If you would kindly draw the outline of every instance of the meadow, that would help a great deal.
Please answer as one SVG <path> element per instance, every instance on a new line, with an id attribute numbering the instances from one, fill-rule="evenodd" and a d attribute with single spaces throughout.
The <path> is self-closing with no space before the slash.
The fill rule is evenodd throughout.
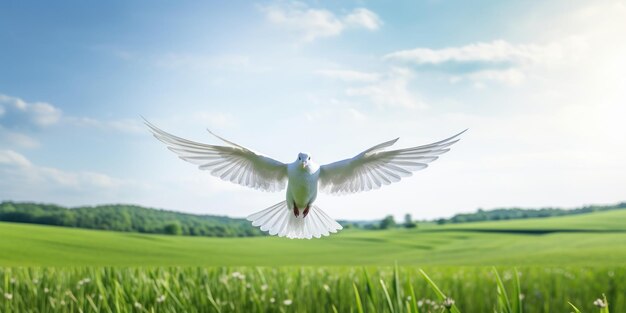
<path id="1" fill-rule="evenodd" d="M 626 312 L 626 209 L 563 217 L 420 227 L 414 230 L 400 229 L 381 231 L 346 230 L 327 238 L 307 241 L 268 237 L 238 238 L 211 238 L 150 235 L 6 223 L 0 223 L 0 295 L 0 312 L 334 312 L 446 312 L 443 302 L 419 270 L 424 270 L 462 312 L 520 312 L 515 299 L 522 298 L 523 312 L 573 312 L 570 302 L 584 312 L 600 312 L 593 302 L 605 294 L 612 312 Z M 500 289 L 493 265 L 499 271 L 502 283 Z M 516 274 L 519 271 L 519 289 L 517 293 Z"/>

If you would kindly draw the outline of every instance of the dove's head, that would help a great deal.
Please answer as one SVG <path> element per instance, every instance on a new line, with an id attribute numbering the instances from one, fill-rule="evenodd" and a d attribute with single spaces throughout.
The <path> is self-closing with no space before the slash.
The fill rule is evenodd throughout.
<path id="1" fill-rule="evenodd" d="M 311 159 L 310 155 L 306 153 L 299 153 L 298 156 L 298 162 L 301 164 L 302 168 L 308 167 L 307 166 L 308 164 Z"/>

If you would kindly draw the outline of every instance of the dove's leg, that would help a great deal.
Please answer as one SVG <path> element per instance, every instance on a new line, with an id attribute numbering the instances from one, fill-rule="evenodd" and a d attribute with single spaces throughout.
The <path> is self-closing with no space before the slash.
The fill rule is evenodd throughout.
<path id="1" fill-rule="evenodd" d="M 299 211 L 295 203 L 295 202 L 294 200 L 293 212 L 296 218 L 297 217 L 299 216 Z"/>
<path id="2" fill-rule="evenodd" d="M 304 210 L 303 213 L 303 218 L 307 216 L 309 212 L 310 206 L 310 202 Z"/>

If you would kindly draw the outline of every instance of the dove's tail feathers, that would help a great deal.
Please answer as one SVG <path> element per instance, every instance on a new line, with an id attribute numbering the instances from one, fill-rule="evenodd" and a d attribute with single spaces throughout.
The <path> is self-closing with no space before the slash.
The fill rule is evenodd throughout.
<path id="1" fill-rule="evenodd" d="M 253 214 L 247 217 L 247 220 L 251 221 L 253 226 L 257 226 L 263 231 L 267 231 L 271 235 L 276 235 L 293 239 L 304 239 L 319 238 L 322 236 L 327 236 L 331 233 L 335 233 L 343 227 L 331 218 L 317 206 L 312 206 L 309 211 L 308 215 L 304 218 L 302 213 L 297 218 L 289 208 L 285 200 L 266 209 Z"/>

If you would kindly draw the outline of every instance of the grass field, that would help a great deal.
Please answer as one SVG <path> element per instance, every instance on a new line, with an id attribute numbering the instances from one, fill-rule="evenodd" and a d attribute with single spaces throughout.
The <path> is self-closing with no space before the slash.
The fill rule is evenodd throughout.
<path id="1" fill-rule="evenodd" d="M 455 300 L 462 312 L 493 312 L 499 305 L 495 276 L 490 266 L 497 266 L 510 294 L 514 288 L 513 268 L 519 268 L 524 312 L 571 312 L 568 300 L 585 312 L 599 312 L 592 302 L 606 293 L 612 312 L 626 312 L 626 210 L 597 213 L 563 217 L 425 227 L 415 230 L 364 231 L 348 230 L 321 240 L 291 240 L 273 237 L 241 238 L 215 238 L 179 237 L 85 230 L 20 224 L 0 223 L 0 295 L 0 312 L 22 312 L 29 308 L 34 312 L 247 312 L 353 312 L 359 312 L 359 302 L 365 312 L 416 312 L 412 307 L 422 303 L 421 312 L 446 312 L 418 270 L 422 267 L 444 291 Z M 400 265 L 396 275 L 392 269 L 395 262 Z"/>
<path id="2" fill-rule="evenodd" d="M 455 265 L 459 266 L 476 265 L 481 266 L 504 265 L 549 265 L 553 266 L 570 265 L 600 266 L 623 265 L 626 259 L 626 210 L 605 212 L 563 217 L 437 226 L 415 230 L 364 231 L 345 230 L 329 237 L 315 240 L 292 240 L 274 237 L 226 238 L 181 237 L 86 230 L 21 224 L 0 223 L 0 266 L 216 266 L 337 265 L 389 265 L 397 262 L 401 265 Z"/>
<path id="3" fill-rule="evenodd" d="M 0 269 L 1 288 L 6 297 L 0 298 L 0 311 L 5 312 L 82 312 L 334 312 L 359 312 L 356 297 L 357 291 L 364 311 L 371 312 L 418 312 L 446 312 L 436 294 L 415 267 L 400 267 L 396 275 L 392 267 L 331 267 L 290 267 L 268 268 L 245 267 L 239 268 L 225 267 L 197 268 L 193 267 L 171 268 L 167 267 L 147 268 L 90 268 L 28 268 Z M 624 312 L 626 297 L 623 284 L 626 279 L 626 270 L 598 268 L 532 268 L 520 268 L 520 293 L 524 312 L 570 312 L 569 301 L 585 312 L 599 312 L 592 303 L 605 292 L 611 306 L 611 312 Z M 490 268 L 437 267 L 424 269 L 447 296 L 453 299 L 461 312 L 493 312 L 498 306 L 497 282 L 494 273 Z M 513 269 L 499 269 L 510 302 L 514 302 L 515 279 Z"/>

